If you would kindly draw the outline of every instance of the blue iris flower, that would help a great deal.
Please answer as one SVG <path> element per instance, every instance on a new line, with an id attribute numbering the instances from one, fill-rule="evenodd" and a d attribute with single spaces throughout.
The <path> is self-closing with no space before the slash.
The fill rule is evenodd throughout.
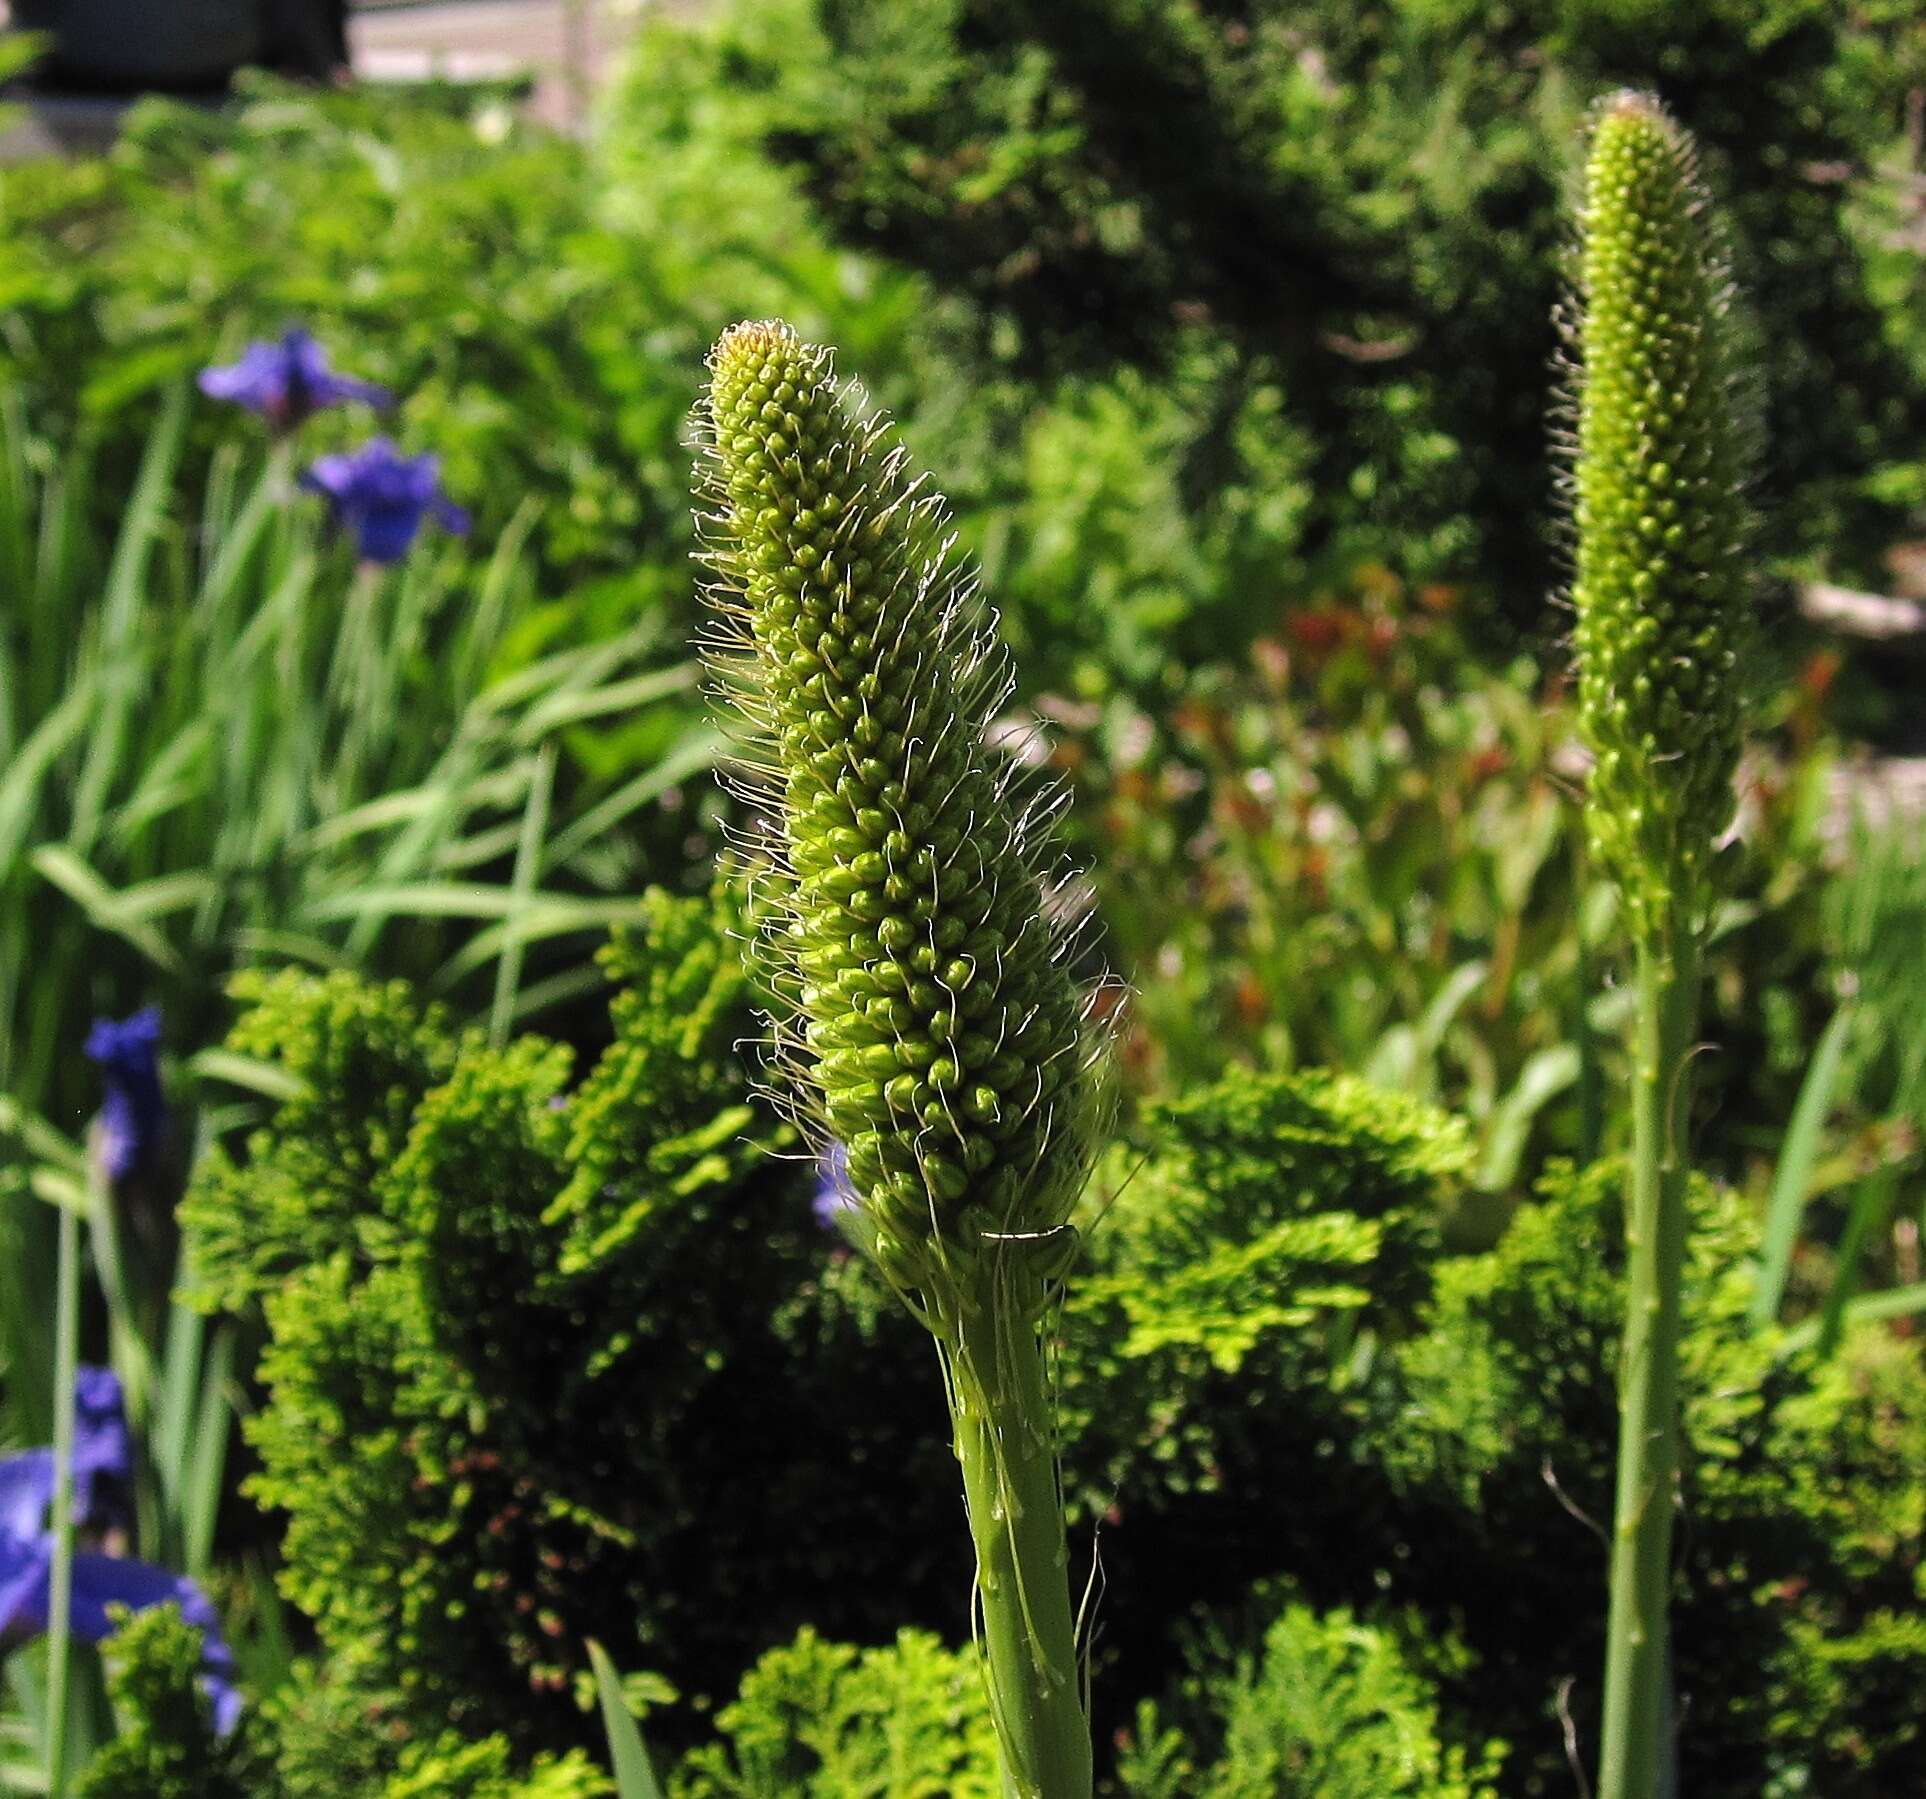
<path id="1" fill-rule="evenodd" d="M 72 1558 L 70 1629 L 75 1639 L 97 1644 L 112 1636 L 117 1626 L 110 1609 L 122 1606 L 136 1612 L 169 1602 L 178 1605 L 185 1620 L 203 1633 L 202 1685 L 212 1704 L 215 1727 L 224 1736 L 237 1724 L 243 1702 L 234 1682 L 235 1664 L 210 1601 L 194 1582 L 167 1569 L 134 1559 L 81 1551 Z M 0 1531 L 0 1653 L 46 1632 L 50 1616 L 53 1539 L 46 1535 L 22 1538 Z"/>
<path id="2" fill-rule="evenodd" d="M 77 1528 L 100 1530 L 125 1521 L 125 1498 L 132 1479 L 132 1447 L 120 1380 L 111 1369 L 84 1366 L 77 1370 L 75 1432 L 73 1460 L 73 1513 Z M 0 1460 L 0 1535 L 28 1539 L 44 1532 L 54 1486 L 53 1450 L 41 1446 Z"/>
<path id="3" fill-rule="evenodd" d="M 860 1202 L 849 1181 L 846 1149 L 841 1142 L 833 1140 L 820 1159 L 818 1166 L 818 1182 L 812 1204 L 817 1221 L 826 1228 L 837 1228 L 843 1214 L 857 1207 Z"/>
<path id="4" fill-rule="evenodd" d="M 105 1095 L 100 1114 L 100 1143 L 105 1171 L 112 1181 L 121 1181 L 137 1171 L 157 1147 L 168 1118 L 157 1065 L 162 1023 L 159 1008 L 149 1007 L 122 1021 L 96 1020 L 87 1040 L 84 1053 L 102 1069 Z"/>
<path id="5" fill-rule="evenodd" d="M 205 369 L 198 378 L 201 390 L 210 397 L 235 403 L 263 417 L 278 432 L 290 432 L 314 412 L 352 399 L 382 409 L 393 403 L 388 389 L 336 373 L 330 366 L 326 353 L 306 330 L 289 330 L 279 342 L 251 342 L 236 364 Z"/>
<path id="6" fill-rule="evenodd" d="M 426 518 L 432 515 L 448 530 L 459 535 L 468 531 L 469 515 L 441 494 L 437 456 L 404 456 L 386 437 L 376 437 L 353 453 L 320 457 L 300 478 L 302 486 L 327 498 L 336 523 L 354 532 L 359 555 L 365 562 L 392 564 L 408 551 Z"/>
<path id="7" fill-rule="evenodd" d="M 185 1619 L 203 1631 L 203 1683 L 211 1701 L 217 1730 L 226 1735 L 238 1720 L 242 1700 L 233 1682 L 234 1662 L 209 1600 L 192 1581 L 147 1562 L 86 1551 L 74 1555 L 70 1629 L 78 1639 L 98 1644 L 116 1628 L 109 1608 L 137 1610 L 169 1602 L 179 1605 Z M 50 1613 L 54 1543 L 46 1524 L 54 1486 L 53 1451 L 37 1447 L 0 1460 L 0 1655 L 46 1630 Z M 77 1530 L 95 1532 L 124 1521 L 123 1498 L 132 1476 L 132 1447 L 119 1380 L 110 1369 L 85 1367 L 77 1370 L 72 1512 Z"/>

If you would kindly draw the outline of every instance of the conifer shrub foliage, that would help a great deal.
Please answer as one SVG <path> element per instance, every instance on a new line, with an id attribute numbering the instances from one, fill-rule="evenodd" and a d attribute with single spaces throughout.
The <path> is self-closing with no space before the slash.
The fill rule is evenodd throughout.
<path id="1" fill-rule="evenodd" d="M 1692 1722 L 1680 1738 L 1682 1790 L 1708 1794 L 1812 1791 L 1873 1797 L 1926 1774 L 1926 1735 L 1890 1710 L 1890 1695 L 1920 1672 L 1917 1597 L 1926 1554 L 1926 1369 L 1917 1347 L 1870 1325 L 1854 1333 L 1836 1364 L 1747 1330 L 1757 1224 L 1737 1197 L 1699 1182 L 1691 1188 L 1692 1238 L 1684 1285 L 1681 1386 L 1688 1471 L 1677 1532 L 1679 1576 L 1673 1614 L 1677 1693 Z M 1579 1174 L 1556 1170 L 1492 1252 L 1442 1261 L 1421 1331 L 1394 1349 L 1363 1426 L 1365 1456 L 1382 1471 L 1404 1520 L 1389 1598 L 1411 1600 L 1441 1624 L 1455 1619 L 1473 1659 L 1445 1683 L 1452 1704 L 1513 1745 L 1506 1790 L 1555 1791 L 1569 1778 L 1553 1703 L 1565 1677 L 1580 1743 L 1595 1741 L 1595 1669 L 1604 1627 L 1598 1604 L 1612 1489 L 1617 1334 L 1623 1305 L 1622 1168 L 1608 1161 Z M 1849 1689 L 1836 1670 L 1857 1663 L 1860 1680 Z"/>
<path id="2" fill-rule="evenodd" d="M 110 1698 L 123 1727 L 91 1760 L 77 1781 L 77 1799 L 255 1799 L 248 1757 L 241 1745 L 224 1745 L 216 1734 L 211 1707 L 197 1682 L 203 1654 L 202 1632 L 183 1618 L 177 1605 L 158 1606 L 127 1619 L 111 1640 L 108 1683 Z"/>
<path id="3" fill-rule="evenodd" d="M 919 1794 L 946 1799 L 997 1799 L 1003 1789 L 997 1773 L 995 1736 L 981 1673 L 971 1655 L 947 1649 L 929 1633 L 905 1629 L 887 1646 L 861 1650 L 802 1629 L 793 1641 L 771 1650 L 745 1675 L 739 1696 L 717 1715 L 720 1742 L 692 1752 L 673 1781 L 673 1799 L 909 1799 Z"/>
<path id="4" fill-rule="evenodd" d="M 1376 1537 L 1368 1477 L 1347 1491 L 1277 1471 L 1333 1452 L 1345 1423 L 1341 1366 L 1360 1336 L 1408 1328 L 1439 1250 L 1441 1223 L 1469 1154 L 1463 1128 L 1434 1109 L 1322 1071 L 1279 1077 L 1239 1071 L 1150 1111 L 1095 1184 L 1088 1265 L 1068 1301 L 1058 1366 L 1066 1448 L 1066 1494 L 1074 1517 L 1095 1530 L 1107 1580 L 1098 1641 L 1107 1676 L 1096 1685 L 1100 1712 L 1116 1720 L 1170 1668 L 1171 1622 L 1194 1607 L 1239 1606 L 1254 1574 L 1317 1559 L 1362 1570 Z"/>
<path id="5" fill-rule="evenodd" d="M 75 1787 L 77 1799 L 488 1799 L 608 1799 L 614 1789 L 603 1771 L 581 1751 L 523 1759 L 500 1733 L 472 1740 L 446 1730 L 414 1738 L 387 1735 L 365 1694 L 344 1695 L 301 1663 L 299 1692 L 264 1706 L 227 1739 L 218 1736 L 196 1678 L 201 1656 L 200 1632 L 170 1607 L 157 1607 L 130 1620 L 111 1641 L 109 1688 L 121 1731 L 92 1758 Z"/>
<path id="6" fill-rule="evenodd" d="M 747 984 L 724 910 L 656 894 L 607 954 L 615 1041 L 572 1086 L 568 1052 L 531 1035 L 496 1049 L 395 988 L 298 974 L 248 982 L 232 1046 L 275 1066 L 296 1088 L 238 1162 L 214 1160 L 187 1205 L 209 1299 L 239 1309 L 259 1302 L 269 1336 L 259 1369 L 266 1400 L 251 1425 L 257 1501 L 287 1515 L 282 1589 L 314 1619 L 337 1674 L 389 1701 L 404 1730 L 428 1720 L 508 1732 L 522 1746 L 594 1737 L 571 1695 L 586 1634 L 601 1637 L 631 1667 L 671 1668 L 688 1691 L 724 1688 L 784 1621 L 793 1629 L 828 1591 L 851 1589 L 868 1547 L 853 1525 L 863 1484 L 768 1480 L 814 1423 L 791 1388 L 799 1356 L 776 1336 L 780 1312 L 825 1254 L 773 1119 L 753 1105 L 734 1045 L 747 1027 Z M 830 1319 L 821 1332 L 837 1343 L 861 1325 Z M 855 1400 L 823 1407 L 833 1423 Z"/>
<path id="7" fill-rule="evenodd" d="M 1442 1723 L 1435 1684 L 1413 1664 L 1396 1632 L 1340 1608 L 1321 1614 L 1299 1602 L 1287 1602 L 1255 1652 L 1246 1652 L 1202 1682 L 1212 1712 L 1208 1733 L 1217 1750 L 1215 1762 L 1161 1720 L 1155 1705 L 1145 1705 L 1120 1763 L 1121 1787 L 1134 1799 L 1493 1799 L 1505 1745 L 1498 1741 L 1450 1742 Z"/>
<path id="8" fill-rule="evenodd" d="M 1450 1255 L 1439 1244 L 1463 1163 L 1462 1138 L 1430 1109 L 1327 1076 L 1261 1077 L 1238 1073 L 1147 1115 L 1131 1153 L 1106 1164 L 1094 1199 L 1115 1196 L 1067 1312 L 1059 1360 L 1069 1496 L 1080 1516 L 1103 1518 L 1097 1734 L 1131 1728 L 1131 1707 L 1174 1675 L 1173 1625 L 1196 1609 L 1224 1638 L 1216 1665 L 1257 1656 L 1278 1612 L 1251 1583 L 1287 1576 L 1304 1605 L 1385 1623 L 1437 1694 L 1445 1742 L 1501 1742 L 1497 1790 L 1533 1794 L 1568 1790 L 1560 1688 L 1582 1744 L 1595 1740 L 1602 1587 L 1617 1417 L 1614 1375 L 1623 1305 L 1622 1166 L 1554 1170 L 1492 1251 Z M 1674 1609 L 1687 1791 L 1728 1796 L 1809 1791 L 1871 1799 L 1926 1776 L 1926 1734 L 1899 1698 L 1922 1671 L 1921 1581 L 1926 1578 L 1926 1360 L 1915 1343 L 1868 1324 L 1829 1362 L 1752 1332 L 1747 1320 L 1759 1230 L 1739 1196 L 1695 1182 L 1682 1355 L 1689 1476 L 1677 1538 L 1682 1579 Z M 1173 1711 L 1194 1768 L 1214 1765 L 1223 1707 L 1194 1693 Z M 1261 1291 L 1258 1330 L 1215 1337 L 1203 1321 L 1244 1314 Z"/>

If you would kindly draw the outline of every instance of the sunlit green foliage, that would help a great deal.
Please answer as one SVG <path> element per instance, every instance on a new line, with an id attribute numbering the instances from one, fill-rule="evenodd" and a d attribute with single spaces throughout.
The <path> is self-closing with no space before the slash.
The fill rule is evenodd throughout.
<path id="1" fill-rule="evenodd" d="M 709 904 L 655 895 L 604 961 L 619 985 L 615 1043 L 571 1090 L 569 1052 L 531 1036 L 500 1050 L 417 1007 L 403 989 L 296 976 L 248 985 L 235 1042 L 300 1085 L 239 1164 L 214 1160 L 187 1208 L 206 1232 L 208 1293 L 233 1306 L 264 1298 L 267 1402 L 249 1428 L 262 1462 L 256 1498 L 288 1514 L 283 1585 L 355 1681 L 401 1694 L 405 1711 L 532 1738 L 571 1734 L 570 1707 L 536 1697 L 567 1689 L 587 1634 L 656 1655 L 742 1639 L 753 1623 L 700 1583 L 665 1580 L 718 1521 L 703 1496 L 718 1428 L 744 1427 L 727 1396 L 766 1379 L 765 1321 L 797 1243 L 790 1186 L 769 1159 L 782 1133 L 747 1103 L 747 1076 L 731 1050 L 746 1021 L 746 981 Z"/>
<path id="2" fill-rule="evenodd" d="M 996 1744 L 980 1670 L 973 1655 L 948 1650 L 926 1633 L 904 1630 L 891 1646 L 863 1650 L 823 1640 L 807 1628 L 791 1643 L 767 1652 L 744 1677 L 740 1693 L 715 1719 L 723 1742 L 692 1753 L 670 1786 L 676 1799 L 995 1799 L 1003 1790 L 996 1768 Z"/>
<path id="3" fill-rule="evenodd" d="M 1091 1265 L 1072 1288 L 1064 1322 L 1061 1380 L 1074 1498 L 1099 1515 L 1116 1495 L 1131 1511 L 1164 1509 L 1189 1490 L 1238 1493 L 1243 1456 L 1261 1452 L 1239 1400 L 1253 1392 L 1299 1390 L 1310 1404 L 1361 1321 L 1406 1317 L 1428 1288 L 1449 1196 L 1469 1157 L 1462 1127 L 1426 1106 L 1343 1077 L 1314 1073 L 1289 1078 L 1237 1074 L 1154 1110 L 1142 1129 L 1143 1151 L 1114 1153 L 1094 1193 Z"/>
<path id="4" fill-rule="evenodd" d="M 1258 1652 L 1240 1657 L 1232 1670 L 1205 1682 L 1211 1738 L 1219 1747 L 1215 1764 L 1200 1770 L 1181 1733 L 1164 1727 L 1154 1706 L 1145 1707 L 1120 1765 L 1121 1786 L 1134 1799 L 1412 1799 L 1495 1799 L 1504 1744 L 1490 1743 L 1468 1748 L 1442 1739 L 1434 1684 L 1412 1667 L 1395 1634 L 1341 1609 L 1322 1615 L 1293 1602 L 1268 1627 Z"/>

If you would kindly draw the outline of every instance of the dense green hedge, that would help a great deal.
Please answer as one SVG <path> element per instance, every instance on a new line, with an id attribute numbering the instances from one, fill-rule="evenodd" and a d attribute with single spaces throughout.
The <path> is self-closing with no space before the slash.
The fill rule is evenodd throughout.
<path id="1" fill-rule="evenodd" d="M 1622 83 L 1658 90 L 1699 139 L 1736 224 L 1741 280 L 1753 299 L 1773 455 L 1767 484 L 1780 550 L 1862 573 L 1902 526 L 1914 445 L 1926 415 L 1926 358 L 1867 208 L 1873 166 L 1896 143 L 1921 50 L 1900 6 L 1840 8 L 1821 0 L 1717 0 L 1684 13 L 1651 0 L 1519 0 L 1496 7 L 1421 0 L 1306 6 L 1271 0 L 1072 0 L 1042 8 L 985 0 L 902 7 L 885 0 L 788 0 L 736 31 L 720 74 L 764 98 L 763 144 L 797 169 L 821 215 L 844 240 L 922 272 L 961 306 L 941 315 L 985 370 L 1036 375 L 1141 369 L 1186 398 L 1179 454 L 1188 493 L 1207 512 L 1238 501 L 1238 466 L 1307 483 L 1297 556 L 1349 540 L 1386 544 L 1403 572 L 1487 582 L 1529 623 L 1551 579 L 1540 373 L 1553 357 L 1563 189 L 1584 108 Z M 656 92 L 644 72 L 636 112 Z"/>

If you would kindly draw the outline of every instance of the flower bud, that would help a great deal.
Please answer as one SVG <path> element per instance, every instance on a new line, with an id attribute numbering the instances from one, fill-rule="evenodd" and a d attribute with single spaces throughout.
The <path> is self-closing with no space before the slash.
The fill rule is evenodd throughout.
<path id="1" fill-rule="evenodd" d="M 1620 887 L 1635 937 L 1657 930 L 1671 913 L 1696 920 L 1710 899 L 1712 848 L 1734 811 L 1733 780 L 1740 745 L 1751 588 L 1745 491 L 1752 435 L 1741 399 L 1730 286 L 1686 133 L 1648 96 L 1622 92 L 1604 105 L 1591 138 L 1580 218 L 1574 339 L 1578 363 L 1572 502 L 1576 557 L 1574 586 L 1581 728 L 1595 756 L 1586 815 L 1594 854 Z"/>
<path id="2" fill-rule="evenodd" d="M 985 732 L 1011 687 L 994 617 L 952 547 L 941 502 L 834 378 L 831 354 L 778 323 L 743 323 L 716 343 L 697 424 L 706 559 L 716 574 L 714 655 L 746 726 L 753 762 L 741 785 L 765 825 L 755 846 L 765 967 L 788 1013 L 772 1020 L 803 1124 L 842 1143 L 848 1185 L 859 1201 L 858 1233 L 896 1287 L 946 1316 L 988 1243 L 1031 1239 L 1062 1227 L 1086 1173 L 1096 1124 L 1091 1066 L 1098 1044 L 1085 995 L 1066 966 L 1076 919 L 1050 866 L 1048 795 L 1018 802 L 1016 765 L 986 745 Z"/>

